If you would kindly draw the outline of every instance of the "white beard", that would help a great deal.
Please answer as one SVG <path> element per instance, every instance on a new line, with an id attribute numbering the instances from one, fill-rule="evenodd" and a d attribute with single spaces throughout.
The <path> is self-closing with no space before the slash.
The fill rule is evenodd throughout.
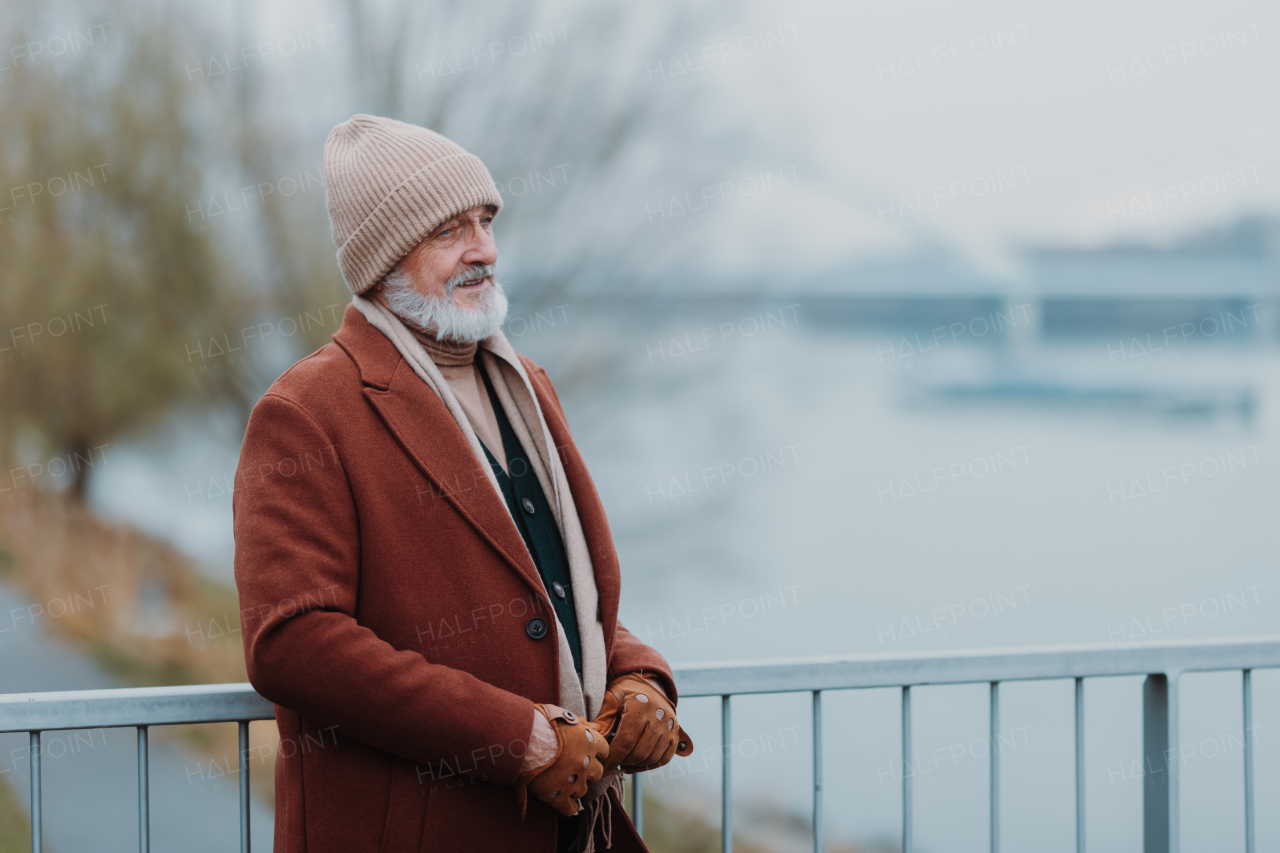
<path id="1" fill-rule="evenodd" d="M 452 277 L 445 284 L 445 297 L 425 296 L 417 290 L 411 278 L 397 264 L 383 279 L 383 292 L 390 310 L 402 320 L 435 336 L 438 340 L 459 343 L 479 342 L 497 332 L 505 321 L 508 309 L 508 300 L 490 265 L 473 267 Z M 488 275 L 491 285 L 479 294 L 476 309 L 461 308 L 452 301 L 453 288 L 480 274 Z"/>

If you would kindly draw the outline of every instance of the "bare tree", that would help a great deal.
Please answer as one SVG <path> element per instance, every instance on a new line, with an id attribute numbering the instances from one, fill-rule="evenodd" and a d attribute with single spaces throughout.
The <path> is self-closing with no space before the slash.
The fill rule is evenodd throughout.
<path id="1" fill-rule="evenodd" d="M 215 404 L 228 398 L 245 400 L 247 390 L 230 371 L 201 376 L 204 360 L 191 358 L 217 336 L 243 325 L 247 313 L 243 295 L 225 285 L 219 259 L 206 238 L 186 227 L 181 210 L 198 193 L 199 145 L 185 119 L 188 95 L 174 71 L 180 37 L 169 16 L 119 14 L 94 37 L 93 49 L 59 61 L 29 62 L 0 88 L 0 181 L 15 189 L 0 229 L 0 307 L 9 359 L 0 374 L 0 452 L 11 456 L 19 443 L 65 460 L 53 470 L 70 472 L 72 494 L 83 497 L 96 452 L 119 437 L 156 425 L 178 404 Z M 44 16 L 32 11 L 23 30 L 11 31 L 10 43 L 25 44 L 25 30 L 54 31 Z"/>
<path id="2" fill-rule="evenodd" d="M 658 203 L 678 187 L 689 191 L 723 178 L 726 162 L 758 155 L 766 146 L 743 132 L 741 112 L 712 100 L 717 88 L 707 85 L 672 91 L 651 69 L 740 24 L 721 9 L 671 2 L 622 5 L 520 1 L 481 5 L 455 2 L 372 4 L 344 0 L 340 3 L 350 30 L 355 111 L 378 111 L 437 130 L 479 154 L 503 188 L 506 207 L 497 224 L 506 268 L 544 303 L 573 291 L 610 292 L 686 261 L 691 246 L 681 233 L 647 237 L 646 202 Z"/>

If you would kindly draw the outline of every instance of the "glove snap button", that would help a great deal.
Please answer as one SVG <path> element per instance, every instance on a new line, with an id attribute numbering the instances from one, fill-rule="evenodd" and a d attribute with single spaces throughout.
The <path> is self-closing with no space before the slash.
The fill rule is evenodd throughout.
<path id="1" fill-rule="evenodd" d="M 530 638 L 537 640 L 540 639 L 546 635 L 548 631 L 548 625 L 546 621 L 541 618 L 536 617 L 527 621 L 525 629 L 527 634 Z"/>
<path id="2" fill-rule="evenodd" d="M 571 723 L 576 722 L 576 716 L 573 712 L 566 709 L 563 713 L 564 719 Z"/>

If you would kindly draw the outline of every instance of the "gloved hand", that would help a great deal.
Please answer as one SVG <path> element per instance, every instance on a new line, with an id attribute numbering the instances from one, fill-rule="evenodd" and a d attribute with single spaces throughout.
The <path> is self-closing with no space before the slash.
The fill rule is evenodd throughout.
<path id="1" fill-rule="evenodd" d="M 580 800 L 587 792 L 589 784 L 599 781 L 604 772 L 603 760 L 609 751 L 609 744 L 597 730 L 580 717 L 559 706 L 548 704 L 537 704 L 534 708 L 545 716 L 556 733 L 558 744 L 555 754 L 548 762 L 523 772 L 518 776 L 515 786 L 523 820 L 526 812 L 528 791 L 564 815 L 572 816 L 582 808 Z"/>
<path id="2" fill-rule="evenodd" d="M 599 713 L 591 725 L 603 733 L 611 743 L 605 765 L 631 773 L 653 769 L 665 765 L 675 754 L 686 756 L 693 752 L 692 741 L 678 723 L 672 705 L 665 695 L 644 677 L 646 673 L 630 673 L 619 677 L 609 684 Z"/>

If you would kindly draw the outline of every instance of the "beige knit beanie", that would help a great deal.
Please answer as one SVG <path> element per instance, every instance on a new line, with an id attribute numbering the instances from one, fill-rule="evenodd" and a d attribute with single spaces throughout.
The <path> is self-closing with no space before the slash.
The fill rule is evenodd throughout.
<path id="1" fill-rule="evenodd" d="M 347 285 L 356 295 L 365 292 L 440 224 L 459 213 L 485 203 L 501 208 L 502 198 L 482 161 L 441 135 L 425 128 L 382 117 L 358 114 L 331 130 L 324 149 L 324 169 L 327 188 L 326 199 L 338 262 Z"/>

